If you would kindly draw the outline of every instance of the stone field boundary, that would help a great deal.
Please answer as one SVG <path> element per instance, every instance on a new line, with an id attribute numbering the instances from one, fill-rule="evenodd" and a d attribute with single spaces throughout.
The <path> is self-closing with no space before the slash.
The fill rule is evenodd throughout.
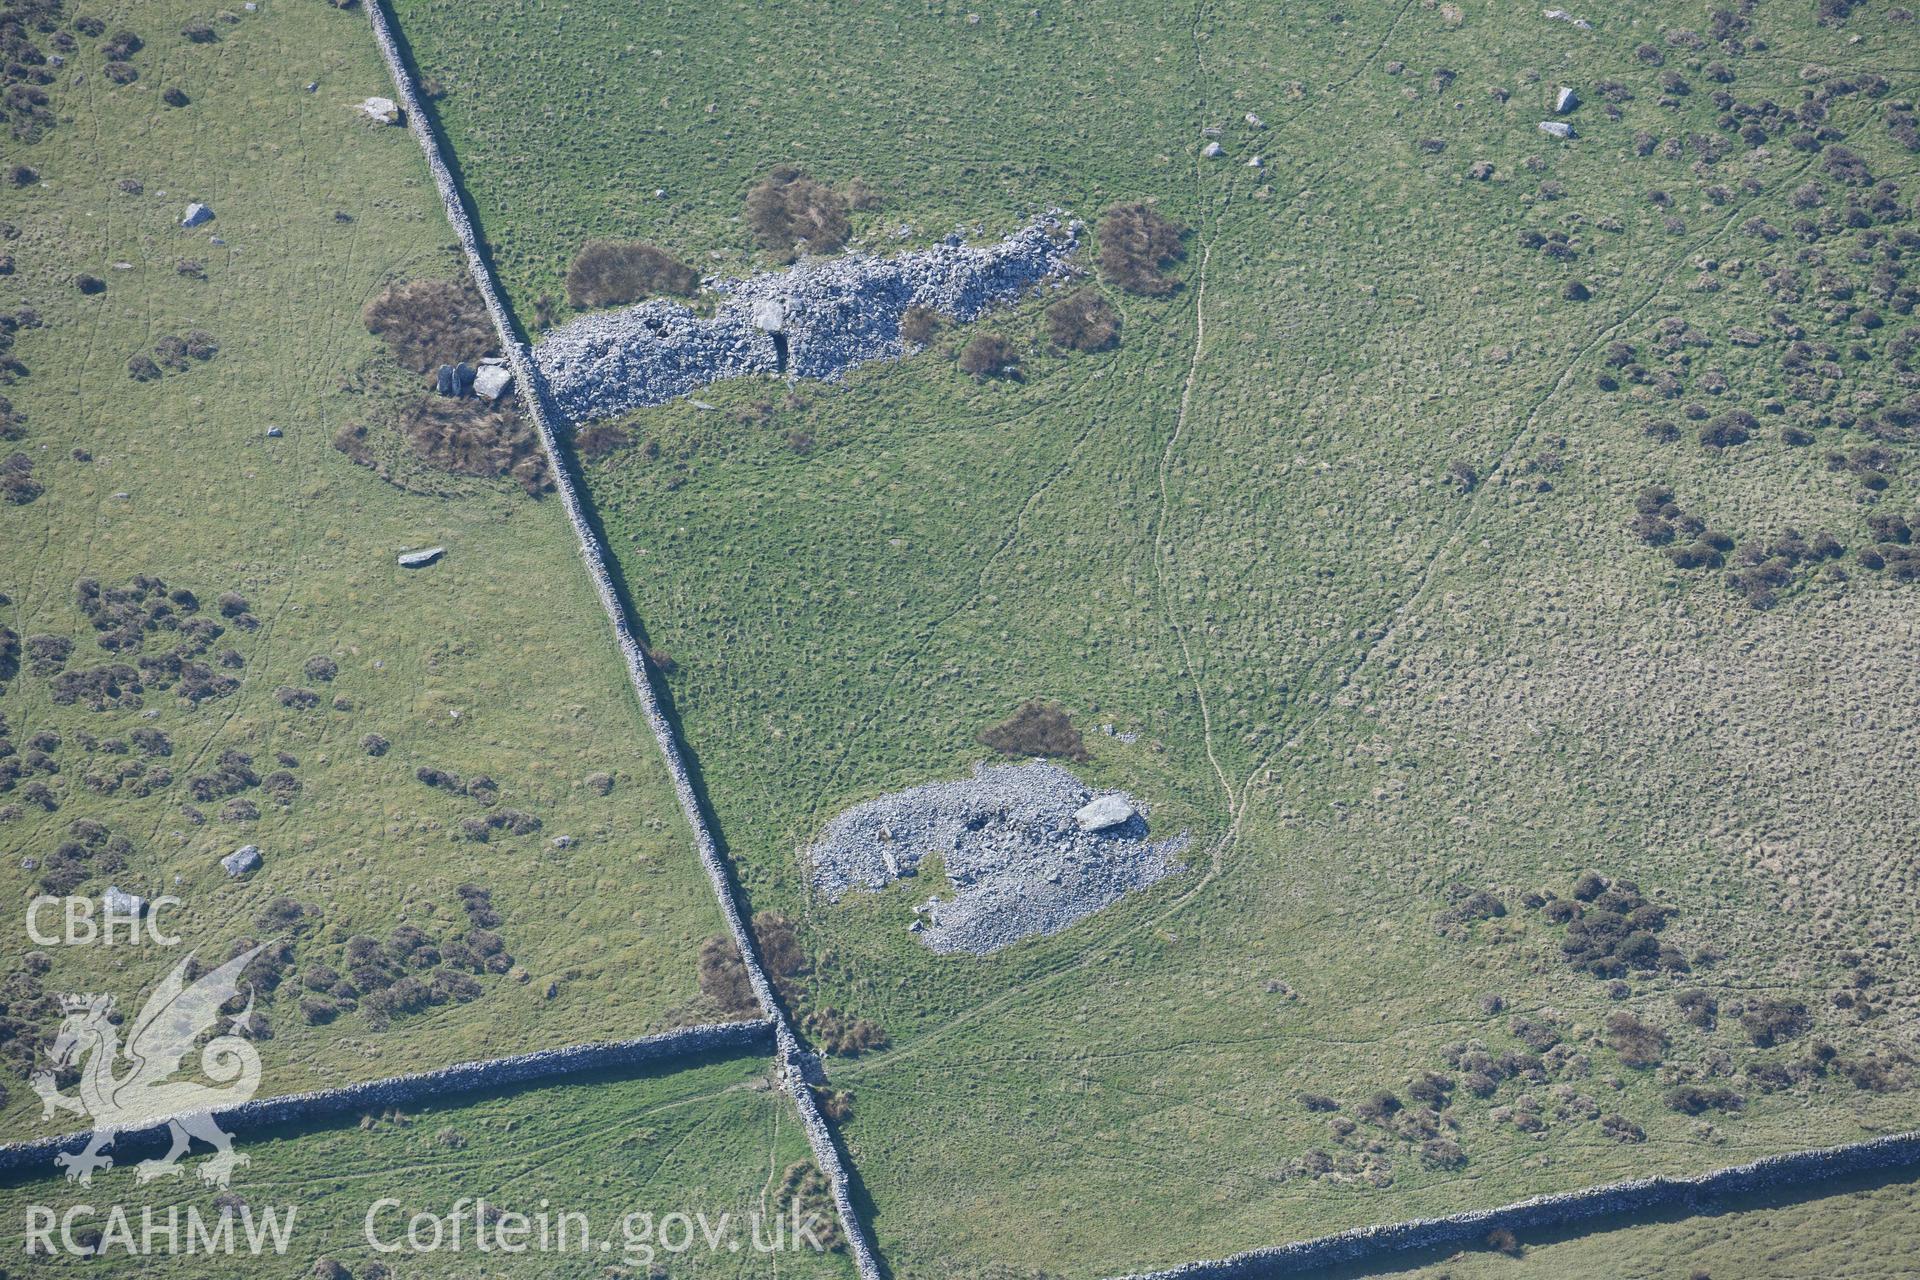
<path id="1" fill-rule="evenodd" d="M 259 1099 L 209 1113 L 228 1131 L 256 1131 L 275 1126 L 324 1120 L 377 1108 L 402 1107 L 441 1099 L 450 1095 L 554 1083 L 584 1074 L 661 1064 L 696 1055 L 764 1052 L 773 1046 L 773 1023 L 765 1018 L 735 1022 L 703 1024 L 628 1040 L 580 1045 L 459 1064 L 433 1070 L 309 1092 Z M 91 1133 L 83 1131 L 29 1141 L 0 1145 L 0 1174 L 20 1173 L 39 1163 L 49 1165 L 56 1154 L 84 1147 Z M 166 1131 L 169 1119 L 156 1119 L 115 1134 L 115 1156 L 156 1142 Z"/>
<path id="2" fill-rule="evenodd" d="M 1805 1187 L 1852 1174 L 1920 1168 L 1920 1132 L 1909 1132 L 1831 1147 L 1770 1156 L 1690 1177 L 1651 1177 L 1538 1197 L 1495 1208 L 1363 1228 L 1305 1241 L 1255 1249 L 1218 1260 L 1191 1262 L 1164 1270 L 1127 1276 L 1119 1280 L 1235 1280 L 1304 1275 L 1336 1264 L 1380 1260 L 1396 1252 L 1481 1244 L 1493 1230 L 1530 1231 L 1674 1208 L 1696 1213 L 1729 1196 Z"/>
<path id="3" fill-rule="evenodd" d="M 367 0 L 365 6 L 376 41 L 388 67 L 407 125 L 422 148 L 475 285 L 492 320 L 525 407 L 548 458 L 557 493 L 577 539 L 580 552 L 627 667 L 629 680 L 671 777 L 678 801 L 761 1009 L 772 1022 L 780 1074 L 796 1106 L 820 1171 L 827 1177 L 848 1246 L 862 1280 L 881 1280 L 882 1272 L 866 1230 L 852 1204 L 846 1169 L 835 1137 L 817 1103 L 812 1085 L 824 1078 L 818 1060 L 803 1047 L 759 959 L 758 948 L 735 894 L 731 874 L 713 839 L 672 728 L 662 711 L 648 669 L 648 660 L 635 637 L 609 571 L 607 555 L 589 518 L 554 425 L 560 418 L 502 300 L 489 260 L 482 250 L 463 196 L 448 164 L 417 85 L 417 78 L 384 0 Z"/>

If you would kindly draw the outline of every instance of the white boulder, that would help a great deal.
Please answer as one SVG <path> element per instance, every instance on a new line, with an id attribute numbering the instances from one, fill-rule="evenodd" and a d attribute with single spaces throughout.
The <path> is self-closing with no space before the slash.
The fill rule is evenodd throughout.
<path id="1" fill-rule="evenodd" d="M 1079 829 L 1084 832 L 1101 831 L 1126 823 L 1134 817 L 1136 812 L 1132 804 L 1122 795 L 1110 794 L 1095 799 L 1075 812 L 1074 817 Z"/>
<path id="2" fill-rule="evenodd" d="M 107 915 L 120 918 L 135 918 L 144 914 L 147 907 L 146 900 L 135 894 L 110 885 L 103 896 L 102 901 Z"/>
<path id="3" fill-rule="evenodd" d="M 209 207 L 199 202 L 190 202 L 186 207 L 180 225 L 184 228 L 196 227 L 212 220 L 215 216 Z"/>
<path id="4" fill-rule="evenodd" d="M 783 333 L 786 326 L 786 309 L 784 299 L 763 297 L 753 300 L 751 312 L 751 324 L 760 330 L 771 333 Z"/>
<path id="5" fill-rule="evenodd" d="M 401 117 L 401 110 L 394 100 L 380 96 L 370 96 L 362 101 L 358 108 L 363 115 L 375 122 L 388 125 L 399 124 Z"/>
<path id="6" fill-rule="evenodd" d="M 510 370 L 501 365 L 483 364 L 476 372 L 472 387 L 473 392 L 476 396 L 490 401 L 497 400 L 506 390 L 511 383 L 513 375 Z"/>

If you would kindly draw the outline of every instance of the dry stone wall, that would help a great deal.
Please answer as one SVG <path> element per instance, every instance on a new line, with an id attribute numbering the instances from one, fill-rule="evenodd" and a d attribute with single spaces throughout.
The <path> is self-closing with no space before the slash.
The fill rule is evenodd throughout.
<path id="1" fill-rule="evenodd" d="M 1920 1167 L 1920 1132 L 1888 1136 L 1852 1144 L 1774 1156 L 1692 1177 L 1640 1179 L 1556 1195 L 1547 1195 L 1496 1208 L 1366 1228 L 1296 1243 L 1257 1249 L 1219 1260 L 1193 1262 L 1123 1280 L 1251 1280 L 1307 1274 L 1336 1264 L 1378 1259 L 1393 1253 L 1477 1244 L 1496 1228 L 1523 1232 L 1701 1204 L 1726 1197 L 1801 1187 L 1848 1175 Z"/>
<path id="2" fill-rule="evenodd" d="M 628 1040 L 566 1047 L 489 1060 L 459 1064 L 435 1070 L 335 1088 L 256 1100 L 212 1113 L 224 1129 L 237 1133 L 388 1108 L 413 1106 L 459 1094 L 553 1082 L 588 1073 L 637 1067 L 701 1054 L 767 1052 L 775 1042 L 772 1019 L 757 1019 L 730 1023 L 706 1024 Z M 83 1132 L 0 1146 L 0 1173 L 52 1168 L 54 1154 L 83 1147 L 90 1135 Z M 167 1129 L 166 1119 L 117 1135 L 114 1149 L 117 1156 L 158 1139 Z"/>
<path id="3" fill-rule="evenodd" d="M 731 934 L 740 950 L 756 1000 L 771 1019 L 783 1078 L 809 1136 L 817 1164 L 829 1181 L 849 1248 L 863 1280 L 879 1280 L 881 1272 L 863 1223 L 853 1209 L 844 1164 L 808 1080 L 818 1069 L 800 1043 L 775 994 L 733 890 L 730 876 L 707 826 L 673 732 L 660 707 L 647 671 L 647 660 L 631 630 L 608 569 L 605 553 L 587 517 L 575 479 L 559 446 L 548 390 L 514 329 L 460 193 L 418 93 L 415 76 L 400 52 L 386 0 L 368 0 L 366 10 L 410 129 L 421 146 L 476 287 L 495 326 L 526 409 L 549 458 L 557 493 L 578 542 L 579 550 L 628 669 L 631 684 L 672 780 L 677 798 Z"/>

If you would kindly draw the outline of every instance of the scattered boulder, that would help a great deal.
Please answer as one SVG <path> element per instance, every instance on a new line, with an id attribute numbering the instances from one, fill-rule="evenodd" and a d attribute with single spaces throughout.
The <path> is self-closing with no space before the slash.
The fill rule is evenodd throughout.
<path id="1" fill-rule="evenodd" d="M 1556 114 L 1565 114 L 1575 109 L 1580 103 L 1574 89 L 1566 86 L 1560 86 L 1556 92 L 1553 103 L 1553 109 Z"/>
<path id="2" fill-rule="evenodd" d="M 398 125 L 401 121 L 402 115 L 401 110 L 394 100 L 381 96 L 370 96 L 360 103 L 358 109 L 367 119 L 383 125 Z"/>
<path id="3" fill-rule="evenodd" d="M 257 845 L 248 844 L 241 847 L 220 860 L 220 864 L 230 877 L 237 877 L 258 869 L 262 864 L 263 858 Z"/>
<path id="4" fill-rule="evenodd" d="M 1573 139 L 1576 135 L 1571 125 L 1562 121 L 1543 121 L 1538 124 L 1538 129 L 1544 133 L 1562 140 Z"/>
<path id="5" fill-rule="evenodd" d="M 1210 141 L 1202 148 L 1202 155 L 1207 158 L 1217 158 L 1223 154 L 1223 149 L 1220 143 L 1216 141 Z"/>
<path id="6" fill-rule="evenodd" d="M 401 553 L 396 559 L 400 567 L 411 569 L 425 567 L 432 564 L 444 555 L 445 549 L 442 545 Z"/>
<path id="7" fill-rule="evenodd" d="M 200 226 L 212 220 L 215 215 L 209 207 L 199 202 L 191 202 L 186 206 L 180 225 L 184 228 L 191 228 Z"/>

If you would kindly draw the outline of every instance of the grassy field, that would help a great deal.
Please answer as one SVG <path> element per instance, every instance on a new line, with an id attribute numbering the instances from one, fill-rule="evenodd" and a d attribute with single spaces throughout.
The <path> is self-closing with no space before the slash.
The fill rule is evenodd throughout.
<path id="1" fill-rule="evenodd" d="M 270 1210 L 294 1215 L 284 1252 L 229 1256 L 187 1255 L 184 1225 L 177 1257 L 160 1248 L 135 1258 L 106 1239 L 99 1258 L 70 1256 L 56 1232 L 57 1257 L 33 1260 L 31 1274 L 175 1276 L 313 1277 L 327 1258 L 355 1277 L 594 1277 L 647 1275 L 828 1277 L 852 1274 L 843 1252 L 814 1249 L 777 1234 L 772 1222 L 794 1204 L 780 1192 L 789 1168 L 810 1158 L 790 1101 L 767 1077 L 765 1061 L 732 1059 L 636 1078 L 587 1079 L 503 1097 L 452 1099 L 435 1107 L 241 1143 L 253 1162 L 235 1175 L 232 1189 L 258 1224 Z M 74 1220 L 74 1234 L 110 1230 L 109 1205 L 126 1205 L 137 1238 L 147 1208 L 163 1223 L 171 1210 L 218 1222 L 218 1194 L 193 1179 L 198 1160 L 188 1160 L 183 1179 L 136 1186 L 130 1169 L 109 1170 L 85 1191 L 58 1181 L 23 1181 L 0 1188 L 10 1233 L 38 1207 L 64 1217 L 76 1204 L 97 1206 Z M 473 1235 L 475 1200 L 530 1222 L 518 1252 L 478 1252 Z M 416 1212 L 447 1219 L 466 1205 L 458 1250 L 453 1226 L 443 1220 L 438 1250 L 425 1223 L 409 1241 L 409 1221 Z M 777 1254 L 755 1249 L 755 1241 L 785 1244 Z M 695 1222 L 688 1245 L 677 1213 Z M 239 1217 L 233 1235 L 244 1241 L 247 1218 Z M 561 1214 L 571 1218 L 561 1247 Z M 541 1215 L 551 1230 L 541 1247 Z M 803 1199 L 802 1224 L 815 1204 Z"/>
<path id="2" fill-rule="evenodd" d="M 1416 1277 L 1420 1280 L 1519 1280 L 1535 1276 L 1604 1275 L 1622 1280 L 1727 1280 L 1878 1280 L 1912 1274 L 1916 1266 L 1916 1218 L 1920 1213 L 1920 1188 L 1910 1182 L 1843 1190 L 1796 1203 L 1733 1203 L 1701 1216 L 1523 1243 L 1518 1257 L 1491 1250 L 1472 1252 L 1404 1270 L 1342 1270 L 1326 1273 L 1326 1280 L 1366 1275 Z"/>
<path id="3" fill-rule="evenodd" d="M 697 943 L 720 928 L 718 914 L 558 506 L 502 483 L 416 471 L 412 492 L 377 479 L 329 446 L 343 424 L 376 422 L 381 406 L 357 388 L 394 378 L 360 311 L 390 277 L 458 278 L 462 270 L 417 146 L 405 130 L 367 125 L 352 105 L 388 85 L 362 16 L 299 0 L 273 0 L 214 24 L 207 44 L 181 34 L 203 11 L 185 3 L 95 7 L 108 26 L 141 36 L 133 83 L 110 83 L 98 40 L 85 35 L 49 90 L 59 119 L 40 142 L 9 149 L 38 179 L 0 194 L 12 271 L 4 295 L 41 319 L 13 335 L 10 401 L 38 497 L 0 506 L 2 621 L 25 646 L 0 682 L 11 764 L 4 805 L 9 934 L 5 972 L 13 1060 L 0 1125 L 9 1137 L 44 1131 L 24 1078 L 32 1045 L 59 1022 L 56 993 L 104 989 L 127 1014 L 189 947 L 216 961 L 238 937 L 294 941 L 279 990 L 259 997 L 270 1028 L 262 1090 L 278 1093 L 551 1045 L 628 1036 L 711 1015 L 695 985 Z M 135 648 L 108 652 L 75 593 L 79 579 L 120 591 L 138 574 L 198 597 L 198 616 L 224 628 L 204 657 L 212 678 L 238 681 L 222 695 L 188 700 L 191 675 L 95 712 L 86 694 L 58 701 L 66 677 L 169 653 L 184 637 L 157 619 Z M 321 968 L 349 975 L 355 936 L 387 941 L 404 924 L 421 930 L 407 964 L 425 978 L 420 945 L 450 946 L 478 927 L 502 943 L 461 997 L 379 1024 L 363 1009 L 311 1024 L 299 1008 Z M 184 900 L 159 916 L 182 948 L 34 946 L 25 934 L 25 906 L 71 853 L 84 873 L 74 891 L 98 896 L 108 886 Z M 195 329 L 212 335 L 219 352 L 140 382 L 127 362 Z M 537 831 L 469 839 L 462 824 L 511 809 L 533 816 Z M 245 843 L 263 851 L 261 870 L 230 881 L 218 860 Z M 444 544 L 443 560 L 417 573 L 396 568 L 396 552 Z M 459 774 L 467 795 L 415 780 L 423 766 Z M 178 226 L 188 200 L 205 201 L 216 220 L 190 231 Z M 491 891 L 491 907 L 470 911 L 456 890 L 469 883 Z M 82 823 L 92 848 L 62 850 Z M 187 106 L 162 106 L 164 89 L 183 90 Z"/>
<path id="4" fill-rule="evenodd" d="M 1915 1124 L 1911 752 L 1898 730 L 1920 707 L 1910 661 L 1912 479 L 1913 27 L 1892 11 L 1613 5 L 1587 31 L 1526 8 L 1413 4 L 1346 10 L 1060 4 L 1005 12 L 891 5 L 633 9 L 398 4 L 523 320 L 587 236 L 640 236 L 714 270 L 761 264 L 737 215 L 748 184 L 777 162 L 872 185 L 888 202 L 854 227 L 872 245 L 982 227 L 1055 203 L 1091 219 L 1112 199 L 1148 197 L 1192 228 L 1177 294 L 1125 298 L 1121 349 L 1088 357 L 1051 352 L 1034 308 L 985 323 L 1026 351 L 1022 381 L 975 384 L 949 363 L 962 338 L 828 388 L 743 381 L 627 420 L 638 446 L 587 469 L 650 641 L 675 659 L 671 697 L 752 904 L 794 916 L 815 963 L 795 1001 L 876 1019 L 893 1044 L 832 1071 L 856 1095 L 845 1131 L 886 1255 L 901 1274 L 960 1274 L 1008 1264 L 1086 1277 L 1654 1170 L 1691 1170 Z M 981 960 L 931 956 L 905 932 L 924 885 L 830 905 L 811 899 L 796 852 L 835 812 L 880 792 L 956 774 L 982 755 L 975 734 L 1029 696 L 1059 699 L 1089 735 L 1088 777 L 1153 803 L 1156 828 L 1193 833 L 1193 869 L 1071 931 Z M 1658 938 L 1676 963 L 1601 977 L 1566 963 L 1567 928 L 1525 904 L 1592 868 L 1673 909 Z M 1539 132 L 1561 83 L 1582 97 L 1569 142 Z M 1466 1085 L 1480 1054 L 1518 1064 L 1481 1097 Z M 1504 915 L 1462 918 L 1472 892 L 1497 895 Z M 1432 1071 L 1454 1082 L 1426 1105 L 1410 1084 Z"/>

